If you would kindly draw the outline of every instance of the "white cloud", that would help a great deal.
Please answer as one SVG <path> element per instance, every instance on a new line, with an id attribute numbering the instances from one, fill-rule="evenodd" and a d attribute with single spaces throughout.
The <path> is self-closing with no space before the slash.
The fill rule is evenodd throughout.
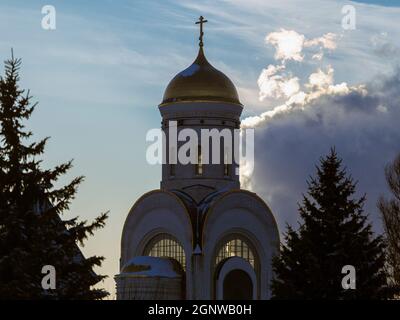
<path id="1" fill-rule="evenodd" d="M 324 49 L 335 50 L 337 47 L 336 41 L 337 37 L 334 33 L 327 33 L 320 37 L 308 39 L 303 35 L 293 30 L 286 30 L 281 28 L 280 31 L 269 33 L 265 38 L 266 42 L 275 47 L 275 59 L 282 61 L 280 65 L 270 65 L 261 71 L 257 82 L 259 89 L 259 97 L 260 101 L 270 98 L 276 100 L 285 99 L 284 103 L 279 103 L 271 109 L 266 110 L 259 115 L 247 117 L 242 122 L 242 128 L 255 127 L 265 124 L 276 116 L 284 113 L 288 113 L 295 109 L 308 107 L 313 101 L 325 95 L 343 95 L 354 91 L 362 94 L 366 94 L 366 89 L 363 85 L 350 86 L 345 82 L 334 84 L 334 70 L 332 66 L 328 65 L 325 72 L 322 68 L 319 68 L 308 76 L 308 83 L 300 84 L 300 78 L 287 71 L 287 60 L 304 61 L 303 47 L 312 47 L 319 46 L 320 50 Z M 323 59 L 323 52 L 320 51 L 319 60 Z"/>
<path id="2" fill-rule="evenodd" d="M 277 32 L 273 32 L 267 35 L 264 42 L 271 44 L 275 47 L 276 51 L 274 56 L 276 60 L 281 60 L 285 61 L 287 60 L 302 61 L 303 57 L 302 53 L 304 41 L 304 35 L 302 35 L 293 30 L 286 30 L 282 28 Z"/>
<path id="3" fill-rule="evenodd" d="M 336 40 L 338 36 L 336 34 L 332 33 L 327 33 L 320 37 L 304 41 L 304 47 L 308 47 L 319 46 L 323 48 L 331 50 L 336 50 L 337 46 Z"/>
<path id="4" fill-rule="evenodd" d="M 334 71 L 332 67 L 330 66 L 329 65 L 327 72 L 324 72 L 320 69 L 317 70 L 317 72 L 313 73 L 309 76 L 309 82 L 305 85 L 312 89 L 315 88 L 319 89 L 324 88 L 326 88 L 333 84 L 333 75 Z"/>
<path id="5" fill-rule="evenodd" d="M 242 120 L 242 127 L 244 128 L 255 127 L 267 124 L 270 121 L 276 116 L 284 113 L 288 113 L 297 109 L 304 109 L 310 107 L 315 100 L 323 96 L 345 95 L 352 92 L 356 92 L 362 95 L 367 95 L 367 88 L 363 85 L 349 86 L 347 83 L 343 82 L 339 84 L 334 84 L 334 70 L 330 65 L 325 72 L 320 69 L 310 75 L 307 83 L 304 84 L 304 90 L 299 91 L 300 85 L 297 81 L 297 90 L 290 95 L 284 96 L 288 98 L 283 104 L 279 104 L 272 109 L 261 113 L 260 115 L 248 117 Z"/>
<path id="6" fill-rule="evenodd" d="M 301 200 L 301 196 L 307 189 L 306 181 L 310 175 L 315 175 L 315 165 L 320 157 L 327 154 L 334 145 L 348 171 L 357 182 L 357 196 L 367 195 L 366 211 L 374 223 L 375 229 L 379 230 L 380 225 L 376 203 L 378 197 L 386 191 L 383 168 L 400 150 L 400 129 L 397 122 L 400 117 L 400 95 L 398 90 L 392 90 L 400 86 L 400 74 L 396 73 L 393 77 L 383 79 L 366 86 L 366 90 L 357 91 L 353 90 L 339 95 L 323 95 L 310 102 L 303 108 L 295 108 L 282 112 L 266 125 L 260 125 L 256 131 L 254 171 L 250 177 L 245 177 L 247 181 L 251 181 L 251 187 L 265 199 L 269 199 L 269 203 L 278 220 L 279 226 L 283 229 L 286 223 L 294 225 L 298 219 L 296 203 Z"/>
<path id="7" fill-rule="evenodd" d="M 323 52 L 319 52 L 315 54 L 312 56 L 313 61 L 314 60 L 318 60 L 318 61 L 322 60 L 323 56 L 324 56 Z"/>
<path id="8" fill-rule="evenodd" d="M 265 38 L 265 42 L 274 46 L 276 51 L 275 52 L 274 58 L 283 62 L 284 63 L 289 60 L 300 62 L 304 61 L 304 48 L 318 48 L 319 52 L 313 54 L 312 58 L 316 60 L 321 60 L 324 54 L 322 50 L 326 49 L 331 51 L 337 49 L 337 35 L 333 33 L 327 33 L 320 37 L 308 39 L 303 35 L 294 30 L 288 30 L 281 28 L 280 31 L 269 33 Z"/>
<path id="9" fill-rule="evenodd" d="M 285 97 L 285 98 L 289 97 L 298 92 L 300 88 L 299 81 L 299 77 L 294 77 L 276 74 L 286 68 L 282 65 L 277 66 L 269 65 L 267 69 L 263 69 L 259 77 L 257 82 L 260 90 L 259 93 L 259 97 L 261 101 L 267 98 L 273 98 L 277 99 Z"/>

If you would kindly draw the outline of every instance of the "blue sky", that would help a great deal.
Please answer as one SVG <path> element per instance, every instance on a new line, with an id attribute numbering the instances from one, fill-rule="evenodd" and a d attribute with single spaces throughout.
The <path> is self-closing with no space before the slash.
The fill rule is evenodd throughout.
<path id="1" fill-rule="evenodd" d="M 394 6 L 392 7 L 398 6 L 396 7 L 400 6 L 400 2 L 397 0 L 356 0 L 355 2 L 363 3 L 368 4 L 372 4 L 384 6 Z"/>
<path id="2" fill-rule="evenodd" d="M 61 183 L 81 174 L 87 176 L 71 209 L 71 214 L 90 220 L 103 211 L 110 210 L 110 218 L 107 227 L 90 240 L 83 250 L 88 254 L 106 255 L 106 260 L 101 271 L 111 276 L 105 285 L 110 291 L 114 287 L 112 276 L 118 272 L 119 244 L 123 223 L 131 206 L 142 193 L 159 187 L 160 168 L 148 165 L 145 158 L 147 130 L 160 126 L 160 116 L 157 108 L 169 79 L 193 61 L 197 52 L 198 31 L 194 23 L 201 14 L 209 20 L 205 27 L 205 47 L 208 60 L 232 79 L 245 106 L 244 117 L 260 115 L 283 102 L 273 97 L 260 101 L 257 81 L 263 69 L 281 63 L 274 59 L 275 49 L 264 37 L 282 29 L 293 30 L 309 39 L 315 39 L 329 33 L 337 34 L 336 50 L 325 50 L 323 60 L 310 59 L 311 48 L 304 49 L 305 61 L 287 61 L 285 66 L 289 76 L 297 76 L 303 87 L 313 71 L 333 67 L 335 83 L 346 82 L 349 87 L 365 84 L 375 89 L 374 83 L 393 76 L 398 64 L 400 29 L 398 1 L 362 1 L 357 2 L 325 0 L 287 1 L 240 0 L 232 1 L 126 1 L 19 1 L 3 0 L 0 5 L 0 53 L 2 59 L 8 58 L 12 46 L 16 56 L 23 57 L 22 86 L 30 89 L 39 104 L 28 126 L 38 139 L 51 136 L 46 152 L 44 166 L 51 166 L 73 158 L 75 167 Z M 296 204 L 305 188 L 305 182 L 319 156 L 329 149 L 326 142 L 312 139 L 318 134 L 310 130 L 310 114 L 294 112 L 265 126 L 260 125 L 256 149 L 256 170 L 263 179 L 252 177 L 254 190 L 268 202 L 282 227 L 286 221 L 296 221 Z M 353 165 L 355 177 L 372 196 L 367 208 L 373 212 L 378 191 L 385 188 L 380 174 L 367 179 L 364 172 L 370 168 L 359 164 L 361 157 L 379 151 L 383 158 L 369 161 L 368 165 L 379 171 L 400 147 L 391 141 L 399 132 L 386 117 L 370 123 L 370 116 L 357 116 L 351 126 L 336 113 L 321 130 L 329 143 L 339 145 L 346 164 Z M 49 31 L 41 29 L 41 7 L 48 4 L 56 6 L 57 30 Z M 343 30 L 341 8 L 346 4 L 355 5 L 357 21 L 357 30 Z M 383 140 L 377 141 L 378 151 L 367 143 L 386 129 L 390 134 Z M 351 127 L 355 128 L 352 140 L 335 133 L 335 127 L 345 132 Z M 340 115 L 348 113 L 347 103 L 342 103 Z M 281 167 L 289 157 L 300 161 L 287 163 L 291 167 Z M 298 141 L 296 137 L 303 133 L 307 140 Z M 332 110 L 328 104 L 324 110 Z"/>

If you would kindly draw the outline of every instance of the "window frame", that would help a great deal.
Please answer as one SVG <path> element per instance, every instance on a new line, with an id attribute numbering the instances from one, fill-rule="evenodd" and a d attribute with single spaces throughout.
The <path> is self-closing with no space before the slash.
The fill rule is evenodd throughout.
<path id="1" fill-rule="evenodd" d="M 168 233 L 159 233 L 150 239 L 146 244 L 143 251 L 143 255 L 147 256 L 158 257 L 165 257 L 172 258 L 178 261 L 184 270 L 186 270 L 186 254 L 184 249 L 180 242 L 173 236 Z M 158 244 L 162 245 L 158 248 L 155 248 Z M 156 250 L 156 254 L 152 253 L 153 250 Z"/>
<path id="2" fill-rule="evenodd" d="M 217 268 L 220 263 L 226 259 L 233 257 L 239 257 L 245 260 L 252 266 L 254 270 L 257 270 L 259 262 L 258 258 L 257 251 L 251 241 L 246 237 L 240 234 L 234 233 L 236 234 L 231 234 L 225 237 L 218 242 L 214 256 L 213 263 L 213 267 Z M 230 255 L 228 251 L 230 251 Z"/>

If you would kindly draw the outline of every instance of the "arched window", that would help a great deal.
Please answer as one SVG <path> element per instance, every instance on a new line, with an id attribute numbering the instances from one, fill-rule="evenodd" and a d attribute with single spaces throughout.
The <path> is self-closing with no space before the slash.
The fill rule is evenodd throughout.
<path id="1" fill-rule="evenodd" d="M 217 265 L 223 260 L 227 258 L 236 256 L 244 259 L 249 262 L 252 267 L 255 268 L 255 258 L 254 254 L 252 250 L 245 240 L 239 237 L 234 237 L 224 243 L 220 248 L 217 253 L 215 265 Z"/>
<path id="2" fill-rule="evenodd" d="M 186 266 L 186 262 L 184 250 L 177 240 L 173 236 L 163 233 L 156 236 L 150 240 L 146 247 L 144 251 L 144 255 L 156 257 L 168 257 L 176 259 L 181 265 L 185 271 Z"/>

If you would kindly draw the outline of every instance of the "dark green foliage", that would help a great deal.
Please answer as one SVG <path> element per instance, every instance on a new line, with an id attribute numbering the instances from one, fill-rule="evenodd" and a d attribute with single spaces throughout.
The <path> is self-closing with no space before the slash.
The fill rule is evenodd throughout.
<path id="1" fill-rule="evenodd" d="M 389 198 L 381 197 L 378 202 L 378 207 L 380 210 L 382 216 L 385 233 L 385 240 L 387 244 L 387 263 L 386 267 L 388 275 L 389 283 L 391 289 L 394 295 L 398 297 L 400 296 L 400 153 L 394 161 L 386 166 L 385 171 L 386 180 L 392 196 Z"/>
<path id="2" fill-rule="evenodd" d="M 75 218 L 68 220 L 61 220 L 60 215 L 69 209 L 70 202 L 76 194 L 78 185 L 82 182 L 83 177 L 76 178 L 67 185 L 58 189 L 53 186 L 71 167 L 71 161 L 49 170 L 43 170 L 38 156 L 43 155 L 47 138 L 37 142 L 26 143 L 31 140 L 32 132 L 24 130 L 23 121 L 28 120 L 35 108 L 35 104 L 32 105 L 30 93 L 19 88 L 19 68 L 22 61 L 13 57 L 5 62 L 5 76 L 0 78 L 0 122 L 1 126 L 0 137 L 0 299 L 101 299 L 109 293 L 101 289 L 91 288 L 105 277 L 93 273 L 93 266 L 100 266 L 104 257 L 96 257 L 84 258 L 77 244 L 82 244 L 96 229 L 104 227 L 107 214 L 102 214 L 92 223 L 80 222 Z M 41 283 L 44 276 L 41 272 L 44 265 L 53 265 L 56 270 L 56 290 L 43 290 Z"/>
<path id="3" fill-rule="evenodd" d="M 316 178 L 311 178 L 308 184 L 308 195 L 303 197 L 302 203 L 299 207 L 301 222 L 299 229 L 295 230 L 288 226 L 285 238 L 286 243 L 281 245 L 281 255 L 275 259 L 274 266 L 275 278 L 272 283 L 273 296 L 277 299 L 378 299 L 386 297 L 386 278 L 383 270 L 385 261 L 384 250 L 384 244 L 380 236 L 375 238 L 363 210 L 364 198 L 354 199 L 355 184 L 341 167 L 341 162 L 333 148 L 327 158 L 321 159 Z M 342 274 L 342 268 L 346 265 L 354 265 L 356 272 L 356 290 L 342 288 L 342 279 L 347 274 Z"/>

